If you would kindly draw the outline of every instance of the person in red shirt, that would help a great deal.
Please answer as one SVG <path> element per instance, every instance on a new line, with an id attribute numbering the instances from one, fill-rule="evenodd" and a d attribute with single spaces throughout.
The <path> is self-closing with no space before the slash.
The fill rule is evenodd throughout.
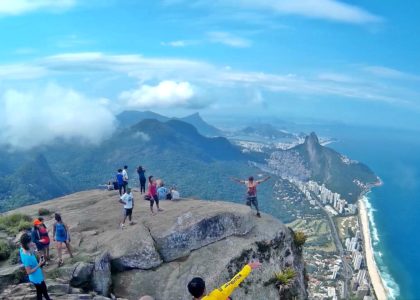
<path id="1" fill-rule="evenodd" d="M 150 208 L 153 215 L 154 213 L 154 211 L 153 206 L 156 201 L 157 211 L 160 212 L 164 210 L 159 207 L 159 199 L 157 193 L 157 184 L 155 179 L 153 179 L 153 176 L 149 176 L 148 179 L 149 183 L 148 188 L 148 194 L 150 197 Z"/>
<path id="2" fill-rule="evenodd" d="M 243 184 L 245 184 L 247 188 L 246 199 L 247 199 L 246 204 L 252 208 L 252 205 L 254 205 L 257 211 L 256 217 L 261 217 L 259 210 L 257 196 L 257 185 L 266 181 L 271 178 L 270 177 L 270 176 L 260 180 L 254 180 L 254 176 L 250 176 L 247 180 L 243 180 L 235 178 L 232 178 L 233 181 Z"/>

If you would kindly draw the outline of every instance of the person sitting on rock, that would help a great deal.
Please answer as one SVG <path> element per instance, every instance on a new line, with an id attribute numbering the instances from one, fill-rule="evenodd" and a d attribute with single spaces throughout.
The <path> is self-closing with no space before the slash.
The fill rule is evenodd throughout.
<path id="1" fill-rule="evenodd" d="M 247 180 L 243 180 L 235 178 L 232 178 L 232 180 L 239 183 L 244 184 L 247 186 L 246 203 L 251 209 L 253 204 L 254 205 L 257 211 L 256 217 L 261 217 L 259 210 L 257 196 L 257 185 L 266 181 L 271 178 L 270 177 L 270 176 L 260 180 L 254 180 L 254 176 L 250 176 Z"/>
<path id="2" fill-rule="evenodd" d="M 124 204 L 124 217 L 120 225 L 121 229 L 123 229 L 125 225 L 126 218 L 128 217 L 130 223 L 128 224 L 132 225 L 134 224 L 132 220 L 132 212 L 134 207 L 133 196 L 131 192 L 131 188 L 127 188 L 127 190 L 125 194 L 121 196 L 119 202 L 123 204 Z"/>
<path id="3" fill-rule="evenodd" d="M 55 218 L 56 222 L 53 226 L 53 238 L 56 242 L 58 257 L 58 266 L 64 265 L 63 264 L 62 254 L 62 250 L 63 244 L 64 244 L 67 249 L 70 256 L 72 258 L 73 256 L 70 244 L 70 234 L 67 225 L 63 223 L 62 219 L 60 214 L 56 213 L 55 214 Z"/>
<path id="4" fill-rule="evenodd" d="M 180 194 L 177 190 L 175 186 L 172 186 L 170 192 L 171 196 L 171 200 L 179 200 L 180 198 Z"/>
<path id="5" fill-rule="evenodd" d="M 45 263 L 45 257 L 41 256 L 39 263 L 35 255 L 31 252 L 30 248 L 31 238 L 28 234 L 24 233 L 20 239 L 21 247 L 19 251 L 21 261 L 24 267 L 26 272 L 29 276 L 29 281 L 35 285 L 37 297 L 36 300 L 42 300 L 43 296 L 44 296 L 46 300 L 50 300 L 50 299 L 44 279 L 44 275 L 41 269 Z"/>
<path id="6" fill-rule="evenodd" d="M 161 179 L 159 186 L 159 188 L 157 190 L 158 199 L 161 200 L 163 200 L 167 199 L 167 196 L 169 192 L 167 188 L 164 185 L 163 179 L 162 181 Z"/>
<path id="7" fill-rule="evenodd" d="M 193 297 L 193 300 L 226 300 L 231 298 L 229 297 L 232 293 L 246 277 L 250 274 L 252 270 L 260 267 L 262 263 L 256 262 L 250 262 L 238 273 L 228 282 L 223 285 L 219 288 L 214 290 L 206 296 L 206 289 L 205 282 L 202 278 L 198 277 L 193 278 L 188 284 L 188 290 Z"/>

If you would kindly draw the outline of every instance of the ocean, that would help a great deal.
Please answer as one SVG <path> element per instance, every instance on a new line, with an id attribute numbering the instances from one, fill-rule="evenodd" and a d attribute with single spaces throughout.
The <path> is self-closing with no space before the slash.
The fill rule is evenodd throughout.
<path id="1" fill-rule="evenodd" d="M 318 134 L 337 138 L 338 142 L 327 145 L 350 158 L 367 164 L 383 181 L 383 186 L 374 189 L 367 195 L 371 229 L 372 240 L 376 261 L 384 281 L 390 293 L 391 299 L 420 299 L 420 287 L 416 287 L 420 280 L 420 186 L 420 145 L 419 132 L 411 131 L 341 126 L 332 128 L 323 126 L 319 126 L 316 130 Z"/>

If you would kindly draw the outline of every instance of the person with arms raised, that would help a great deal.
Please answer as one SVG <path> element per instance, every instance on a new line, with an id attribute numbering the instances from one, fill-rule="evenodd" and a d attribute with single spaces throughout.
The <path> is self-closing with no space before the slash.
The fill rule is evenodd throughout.
<path id="1" fill-rule="evenodd" d="M 254 176 L 250 176 L 247 180 L 243 180 L 235 178 L 232 178 L 233 181 L 243 184 L 245 184 L 247 188 L 246 197 L 246 203 L 251 209 L 253 204 L 257 211 L 256 217 L 261 217 L 258 204 L 257 193 L 257 185 L 258 185 L 270 179 L 270 176 L 260 180 L 254 180 Z"/>

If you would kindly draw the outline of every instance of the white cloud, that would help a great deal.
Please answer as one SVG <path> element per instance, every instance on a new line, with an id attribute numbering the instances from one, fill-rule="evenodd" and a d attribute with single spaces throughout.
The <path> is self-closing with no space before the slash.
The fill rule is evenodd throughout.
<path id="1" fill-rule="evenodd" d="M 420 80 L 420 76 L 415 75 L 411 74 L 398 70 L 395 69 L 382 66 L 368 66 L 364 68 L 364 71 L 380 77 L 393 79 L 412 80 L 418 81 Z"/>
<path id="2" fill-rule="evenodd" d="M 301 0 L 297 1 L 293 0 L 282 0 L 278 1 L 272 0 L 264 0 L 260 1 L 242 0 L 243 4 L 253 7 L 271 10 L 283 14 L 290 14 L 319 19 L 323 19 L 342 22 L 359 24 L 377 22 L 381 21 L 381 18 L 359 7 L 345 3 L 341 1 L 331 0 Z"/>
<path id="3" fill-rule="evenodd" d="M 380 22 L 384 19 L 360 7 L 336 0 L 257 0 L 216 0 L 209 2 L 198 0 L 192 0 L 184 1 L 178 0 L 168 4 L 176 5 L 189 3 L 192 7 L 201 6 L 231 8 L 234 14 L 240 13 L 240 9 L 248 11 L 252 11 L 259 10 L 264 12 L 267 19 L 267 14 L 272 13 L 286 15 L 295 15 L 309 18 L 320 19 L 339 22 L 357 24 L 376 23 Z"/>
<path id="4" fill-rule="evenodd" d="M 239 89 L 246 88 L 253 90 L 280 92 L 292 93 L 298 95 L 321 95 L 342 97 L 368 101 L 381 101 L 391 103 L 408 103 L 417 101 L 418 95 L 415 89 L 411 89 L 402 82 L 400 86 L 386 84 L 381 76 L 371 77 L 359 72 L 342 73 L 333 71 L 315 74 L 287 74 L 243 71 L 216 65 L 201 61 L 184 59 L 145 57 L 138 55 L 109 55 L 98 52 L 66 53 L 52 56 L 37 60 L 31 64 L 19 65 L 4 69 L 0 64 L 0 78 L 5 79 L 12 75 L 17 79 L 26 79 L 25 68 L 32 69 L 31 78 L 37 76 L 47 78 L 51 75 L 58 79 L 60 75 L 77 74 L 82 77 L 88 75 L 100 83 L 105 77 L 101 74 L 111 74 L 118 79 L 127 81 L 127 77 L 140 82 L 141 87 L 124 95 L 126 99 L 143 99 L 140 93 L 143 84 L 145 88 L 150 87 L 150 82 L 163 82 L 169 79 L 174 82 L 186 82 L 202 89 L 211 88 Z M 193 102 L 189 101 L 188 105 L 197 104 L 198 96 Z M 130 98 L 129 94 L 136 95 Z"/>
<path id="5" fill-rule="evenodd" d="M 207 34 L 210 41 L 214 43 L 218 43 L 233 47 L 242 48 L 251 47 L 252 43 L 250 40 L 237 36 L 227 32 L 216 31 L 212 31 Z"/>
<path id="6" fill-rule="evenodd" d="M 166 80 L 161 82 L 155 86 L 143 84 L 138 89 L 122 92 L 119 98 L 121 101 L 123 106 L 131 108 L 147 108 L 170 107 L 186 106 L 190 105 L 195 93 L 192 85 L 188 82 L 178 82 Z"/>
<path id="7" fill-rule="evenodd" d="M 176 41 L 162 42 L 161 43 L 162 46 L 177 47 L 175 48 L 181 47 L 185 47 L 199 44 L 200 42 L 201 41 L 191 40 L 174 40 Z"/>
<path id="8" fill-rule="evenodd" d="M 41 10 L 53 10 L 51 11 L 59 10 L 63 10 L 68 9 L 76 5 L 76 0 L 0 0 L 0 15 L 19 15 L 34 11 Z"/>
<path id="9" fill-rule="evenodd" d="M 28 149 L 37 146 L 51 143 L 58 139 L 70 140 L 75 139 L 82 142 L 98 143 L 113 133 L 115 117 L 108 109 L 97 101 L 88 98 L 73 90 L 64 88 L 54 84 L 50 84 L 36 90 L 22 91 L 10 89 L 0 96 L 0 144 L 15 149 Z"/>
<path id="10" fill-rule="evenodd" d="M 31 64 L 10 64 L 8 65 L 0 65 L 0 79 L 5 80 L 17 80 L 34 79 L 43 77 L 48 74 L 48 70 L 42 66 Z"/>

